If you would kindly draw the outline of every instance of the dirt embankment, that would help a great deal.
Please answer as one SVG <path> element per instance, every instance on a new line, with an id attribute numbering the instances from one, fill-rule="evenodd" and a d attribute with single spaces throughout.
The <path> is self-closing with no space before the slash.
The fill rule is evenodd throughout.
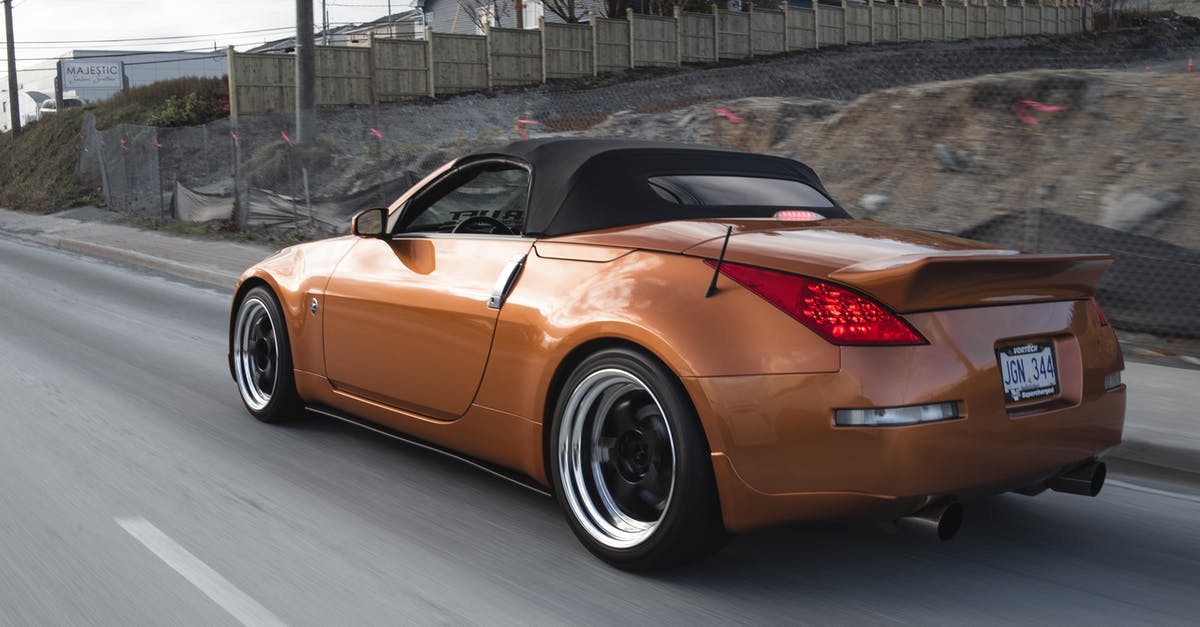
<path id="1" fill-rule="evenodd" d="M 1002 212 L 1043 207 L 1089 222 L 1160 239 L 1200 250 L 1200 73 L 1174 74 L 1072 70 L 1024 72 L 882 90 L 849 102 L 779 98 L 756 98 L 706 103 L 658 114 L 617 114 L 587 133 L 701 142 L 795 157 L 815 167 L 837 198 L 859 214 L 891 222 L 957 231 Z"/>

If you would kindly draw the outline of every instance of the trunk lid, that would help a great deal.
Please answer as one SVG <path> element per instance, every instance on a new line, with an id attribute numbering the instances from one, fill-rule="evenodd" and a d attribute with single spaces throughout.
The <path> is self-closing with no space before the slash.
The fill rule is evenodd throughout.
<path id="1" fill-rule="evenodd" d="M 1106 255 L 1057 254 L 1026 254 L 952 236 L 857 220 L 828 220 L 810 223 L 792 223 L 763 220 L 702 220 L 663 222 L 554 238 L 558 241 L 636 248 L 715 259 L 720 255 L 726 229 L 733 227 L 725 257 L 726 261 L 778 270 L 832 281 L 862 291 L 900 313 L 965 307 L 1090 298 L 1112 259 Z"/>

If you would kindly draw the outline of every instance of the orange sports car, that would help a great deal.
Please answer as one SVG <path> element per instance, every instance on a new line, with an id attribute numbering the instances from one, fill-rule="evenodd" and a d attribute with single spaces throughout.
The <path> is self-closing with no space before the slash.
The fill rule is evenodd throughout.
<path id="1" fill-rule="evenodd" d="M 1126 403 L 1121 350 L 1092 294 L 1111 259 L 1100 255 L 1024 254 L 954 237 L 854 219 L 831 198 L 811 169 L 791 159 L 705 147 L 615 140 L 551 139 L 520 142 L 471 154 L 444 165 L 385 209 L 366 209 L 353 218 L 351 235 L 285 248 L 242 274 L 232 303 L 229 366 L 248 411 L 265 422 L 313 411 L 361 424 L 456 456 L 554 493 L 578 539 L 597 556 L 624 569 L 648 569 L 682 562 L 717 550 L 730 533 L 802 519 L 868 517 L 918 522 L 947 540 L 959 527 L 962 500 L 1007 491 L 1035 494 L 1046 488 L 1094 496 L 1105 479 L 1101 454 L 1120 443 Z"/>

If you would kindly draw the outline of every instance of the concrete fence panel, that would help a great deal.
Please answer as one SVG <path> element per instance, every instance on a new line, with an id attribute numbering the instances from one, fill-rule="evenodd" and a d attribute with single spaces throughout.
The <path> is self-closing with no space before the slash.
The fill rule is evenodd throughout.
<path id="1" fill-rule="evenodd" d="M 893 43 L 899 41 L 899 23 L 898 9 L 895 5 L 876 1 L 873 6 L 873 41 L 879 43 Z"/>
<path id="2" fill-rule="evenodd" d="M 1036 35 L 1042 33 L 1042 24 L 1041 7 L 1038 5 L 1027 3 L 1024 8 L 1024 15 L 1025 25 L 1023 34 L 1028 35 Z"/>
<path id="3" fill-rule="evenodd" d="M 563 24 L 548 22 L 542 24 L 545 71 L 545 77 L 549 79 L 588 76 L 593 75 L 593 35 L 591 26 L 579 24 Z"/>
<path id="4" fill-rule="evenodd" d="M 596 72 L 622 71 L 631 68 L 630 57 L 629 21 L 624 20 L 617 20 L 601 18 L 595 18 L 594 23 L 595 62 Z"/>
<path id="5" fill-rule="evenodd" d="M 487 37 L 480 35 L 466 35 L 439 33 L 432 33 L 430 43 L 432 50 L 434 70 L 434 93 L 441 95 L 488 89 L 488 66 Z"/>
<path id="6" fill-rule="evenodd" d="M 838 6 L 821 5 L 817 14 L 819 46 L 833 46 L 844 45 L 847 40 L 847 25 L 845 8 Z"/>
<path id="7" fill-rule="evenodd" d="M 370 49 L 363 47 L 350 47 L 316 46 L 315 51 L 315 83 L 316 101 L 318 105 L 372 105 L 372 79 Z"/>
<path id="8" fill-rule="evenodd" d="M 752 51 L 755 56 L 779 54 L 786 51 L 786 38 L 784 13 L 780 11 L 761 9 L 750 13 Z"/>
<path id="9" fill-rule="evenodd" d="M 817 21 L 816 12 L 808 8 L 787 8 L 787 49 L 791 50 L 817 48 Z"/>
<path id="10" fill-rule="evenodd" d="M 718 10 L 717 14 L 718 40 L 718 54 L 721 59 L 740 59 L 752 57 L 751 34 L 751 18 L 750 13 Z"/>
<path id="11" fill-rule="evenodd" d="M 536 83 L 546 79 L 579 77 L 638 66 L 674 66 L 682 62 L 708 62 L 782 53 L 788 50 L 879 42 L 936 40 L 1080 32 L 1093 28 L 1094 5 L 1078 2 L 1065 5 L 997 0 L 925 0 L 930 3 L 885 3 L 817 4 L 808 9 L 741 11 L 681 12 L 675 18 L 629 14 L 627 20 L 595 19 L 589 24 L 542 23 L 540 30 L 492 28 L 486 36 L 429 32 L 426 41 L 371 38 L 368 46 L 318 46 L 315 51 L 316 103 L 327 106 L 362 105 Z M 291 54 L 254 54 L 229 51 L 228 64 L 232 114 L 292 112 L 295 106 L 295 57 Z"/>
<path id="12" fill-rule="evenodd" d="M 1024 25 L 1023 10 L 1020 5 L 1009 4 L 1004 10 L 1005 20 L 1005 32 L 1007 36 L 1019 36 L 1024 35 Z"/>
<path id="13" fill-rule="evenodd" d="M 372 46 L 374 55 L 375 83 L 375 97 L 378 102 L 396 102 L 404 99 L 428 95 L 428 43 L 420 40 L 374 39 Z"/>
<path id="14" fill-rule="evenodd" d="M 233 53 L 230 57 L 231 84 L 233 88 L 230 96 L 236 114 L 291 112 L 295 110 L 295 59 L 293 55 L 257 54 Z"/>
<path id="15" fill-rule="evenodd" d="M 967 32 L 966 36 L 969 38 L 984 38 L 987 36 L 986 7 L 980 4 L 981 0 L 969 0 L 966 6 Z"/>
<path id="16" fill-rule="evenodd" d="M 542 79 L 542 67 L 541 32 L 534 30 L 493 28 L 488 31 L 488 50 L 490 65 L 490 86 L 500 87 L 539 83 Z"/>
<path id="17" fill-rule="evenodd" d="M 947 38 L 946 20 L 944 7 L 939 4 L 937 5 L 927 5 L 921 8 L 922 32 L 926 40 L 943 40 Z"/>
<path id="18" fill-rule="evenodd" d="M 1093 4 L 1089 3 L 1082 6 L 1083 20 L 1083 29 L 1087 31 L 1091 31 L 1094 29 L 1095 7 Z"/>
<path id="19" fill-rule="evenodd" d="M 630 22 L 632 35 L 633 63 L 634 67 L 659 66 L 675 66 L 679 63 L 677 21 L 672 17 L 649 16 L 634 14 Z"/>
<path id="20" fill-rule="evenodd" d="M 955 40 L 966 39 L 968 36 L 967 13 L 967 7 L 961 4 L 955 4 L 947 3 L 944 8 L 945 12 L 945 19 L 946 39 Z"/>
<path id="21" fill-rule="evenodd" d="M 986 32 L 988 37 L 1002 37 L 1006 35 L 1006 16 L 1004 7 L 995 3 L 991 3 L 987 6 L 986 13 Z"/>
<path id="22" fill-rule="evenodd" d="M 864 4 L 847 4 L 845 9 L 846 44 L 871 44 L 871 20 L 869 7 Z"/>
<path id="23" fill-rule="evenodd" d="M 716 44 L 716 25 L 714 17 L 711 13 L 681 12 L 679 16 L 679 21 L 681 52 L 681 59 L 685 62 L 713 62 L 717 59 Z"/>
<path id="24" fill-rule="evenodd" d="M 788 50 L 801 49 L 809 49 L 817 47 L 817 31 L 815 10 L 810 9 L 787 8 L 787 46 Z"/>
<path id="25" fill-rule="evenodd" d="M 906 42 L 922 41 L 922 7 L 915 4 L 903 3 L 898 6 L 898 35 L 899 41 Z"/>

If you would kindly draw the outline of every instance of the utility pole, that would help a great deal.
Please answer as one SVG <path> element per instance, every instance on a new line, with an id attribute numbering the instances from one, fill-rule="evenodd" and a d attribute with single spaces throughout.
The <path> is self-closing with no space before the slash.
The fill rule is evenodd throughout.
<path id="1" fill-rule="evenodd" d="M 322 45 L 329 45 L 329 28 L 328 11 L 326 7 L 326 0 L 321 0 L 323 24 L 322 33 Z"/>
<path id="2" fill-rule="evenodd" d="M 297 20 L 296 35 L 296 125 L 297 143 L 303 145 L 315 142 L 316 109 L 315 102 L 315 63 L 313 25 L 313 0 L 297 0 L 296 5 Z"/>
<path id="3" fill-rule="evenodd" d="M 16 69 L 12 11 L 12 0 L 4 0 L 4 5 L 6 24 L 7 50 L 8 60 L 8 88 L 12 126 L 11 133 L 14 140 L 20 133 L 19 97 L 17 91 L 18 87 Z"/>

